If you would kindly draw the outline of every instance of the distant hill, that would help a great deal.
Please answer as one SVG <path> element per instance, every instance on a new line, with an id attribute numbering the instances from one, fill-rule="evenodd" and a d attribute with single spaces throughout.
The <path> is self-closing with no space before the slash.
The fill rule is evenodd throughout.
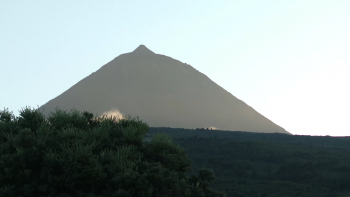
<path id="1" fill-rule="evenodd" d="M 204 75 L 189 65 L 163 55 L 156 54 L 143 45 L 141 45 L 131 53 L 122 54 L 93 73 L 80 81 L 63 93 L 39 108 L 46 115 L 57 107 L 64 110 L 75 109 L 88 111 L 98 115 L 121 115 L 139 116 L 144 121 L 153 127 L 198 128 L 216 128 L 221 130 L 240 131 L 271 133 L 288 133 L 287 131 L 260 114 L 251 107 L 228 92 Z"/>

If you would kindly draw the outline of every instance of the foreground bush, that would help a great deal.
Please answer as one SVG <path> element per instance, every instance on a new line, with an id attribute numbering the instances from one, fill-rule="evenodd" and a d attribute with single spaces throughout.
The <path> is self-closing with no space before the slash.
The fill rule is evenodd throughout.
<path id="1" fill-rule="evenodd" d="M 68 112 L 57 109 L 46 118 L 37 110 L 26 108 L 20 111 L 20 116 L 16 117 L 6 109 L 0 112 L 0 197 L 32 196 L 79 197 L 85 196 L 90 197 L 104 196 L 109 197 L 162 197 L 201 196 L 205 197 L 226 196 L 220 192 L 214 191 L 209 187 L 211 181 L 215 178 L 211 170 L 201 169 L 198 174 L 189 178 L 187 175 L 190 169 L 191 163 L 183 149 L 173 144 L 171 139 L 166 135 L 158 134 L 149 142 L 142 141 L 149 129 L 148 125 L 138 119 L 133 118 L 119 119 L 103 117 L 94 118 L 92 114 L 87 112 L 73 111 Z"/>

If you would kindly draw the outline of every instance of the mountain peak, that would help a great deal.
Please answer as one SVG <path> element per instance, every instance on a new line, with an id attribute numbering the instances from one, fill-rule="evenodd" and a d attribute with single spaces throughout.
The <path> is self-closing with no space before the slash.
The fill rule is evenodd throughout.
<path id="1" fill-rule="evenodd" d="M 141 54 L 156 54 L 150 50 L 144 45 L 141 45 L 135 49 L 132 53 Z"/>
<path id="2" fill-rule="evenodd" d="M 86 110 L 94 114 L 110 116 L 120 116 L 124 114 L 140 117 L 152 127 L 195 128 L 207 128 L 214 127 L 221 130 L 258 132 L 269 133 L 289 133 L 259 113 L 242 101 L 238 99 L 204 75 L 192 67 L 165 55 L 158 55 L 141 44 L 132 52 L 117 57 L 102 67 L 93 74 L 88 76 L 57 97 L 51 100 L 39 109 L 46 116 L 58 106 L 62 110 L 76 109 L 82 111 Z"/>

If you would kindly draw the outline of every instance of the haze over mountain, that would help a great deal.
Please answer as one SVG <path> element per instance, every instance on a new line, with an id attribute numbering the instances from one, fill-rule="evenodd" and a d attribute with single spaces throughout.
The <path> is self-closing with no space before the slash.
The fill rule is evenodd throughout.
<path id="1" fill-rule="evenodd" d="M 163 55 L 156 54 L 143 45 L 141 45 L 131 53 L 122 54 L 79 82 L 57 97 L 51 100 L 39 108 L 46 115 L 57 107 L 64 110 L 75 109 L 88 111 L 98 115 L 122 115 L 138 116 L 152 127 L 197 128 L 216 128 L 222 130 L 257 132 L 272 133 L 276 132 L 283 133 L 288 133 L 288 132 L 260 114 L 252 108 L 242 101 L 238 99 L 211 80 L 205 75 L 201 73 L 189 65 Z"/>

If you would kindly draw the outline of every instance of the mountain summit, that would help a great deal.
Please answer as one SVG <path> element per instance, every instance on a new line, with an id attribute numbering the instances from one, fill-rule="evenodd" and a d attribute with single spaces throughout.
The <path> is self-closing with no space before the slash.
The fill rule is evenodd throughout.
<path id="1" fill-rule="evenodd" d="M 222 130 L 257 132 L 272 133 L 276 132 L 281 133 L 289 133 L 282 128 L 266 118 L 242 101 L 238 99 L 208 78 L 207 76 L 201 73 L 189 65 L 163 55 L 156 54 L 143 45 L 141 45 L 131 53 L 122 54 L 79 82 L 57 97 L 39 108 L 46 115 L 57 107 L 64 110 L 74 109 L 81 110 L 86 110 L 98 115 L 125 115 L 138 116 L 152 127 L 195 128 L 216 128 Z"/>
<path id="2" fill-rule="evenodd" d="M 144 45 L 140 45 L 139 47 L 135 49 L 132 53 L 139 54 L 156 54 L 150 50 Z"/>

